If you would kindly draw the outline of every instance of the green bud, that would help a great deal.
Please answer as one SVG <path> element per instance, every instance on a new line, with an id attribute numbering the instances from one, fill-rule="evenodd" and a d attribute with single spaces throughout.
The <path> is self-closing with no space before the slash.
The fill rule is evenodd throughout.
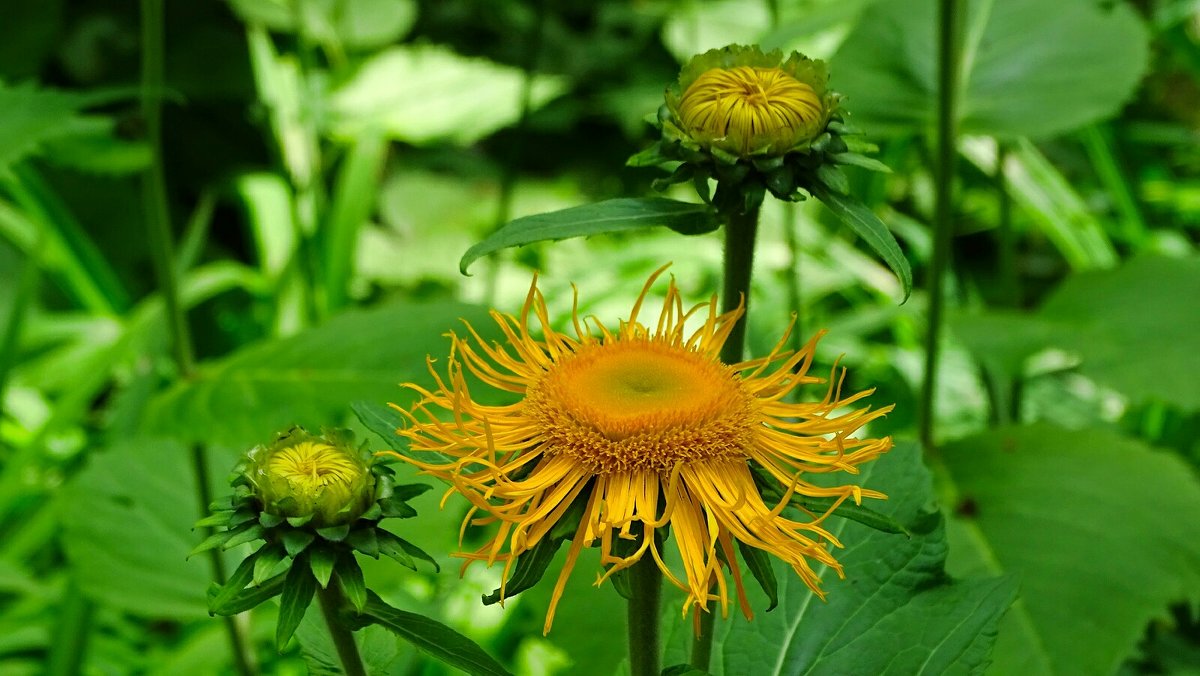
<path id="1" fill-rule="evenodd" d="M 333 431 L 317 437 L 299 428 L 293 428 L 268 446 L 257 446 L 249 452 L 243 474 L 252 486 L 264 512 L 288 519 L 289 523 L 303 522 L 315 529 L 348 524 L 366 512 L 375 499 L 375 476 L 370 470 L 370 456 L 352 445 L 352 441 L 345 435 Z"/>

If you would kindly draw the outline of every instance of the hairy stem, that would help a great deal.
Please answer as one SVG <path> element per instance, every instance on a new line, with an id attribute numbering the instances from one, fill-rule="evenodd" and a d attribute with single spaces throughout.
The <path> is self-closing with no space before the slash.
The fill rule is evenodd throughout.
<path id="1" fill-rule="evenodd" d="M 343 667 L 346 676 L 367 676 L 353 633 L 340 620 L 338 616 L 338 609 L 344 605 L 344 598 L 343 593 L 338 585 L 331 582 L 326 588 L 317 590 L 317 595 L 320 607 L 331 638 Z"/>

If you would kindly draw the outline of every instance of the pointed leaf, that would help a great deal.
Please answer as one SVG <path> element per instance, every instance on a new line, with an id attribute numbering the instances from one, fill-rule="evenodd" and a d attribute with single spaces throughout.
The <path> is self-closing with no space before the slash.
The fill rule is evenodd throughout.
<path id="1" fill-rule="evenodd" d="M 765 611 L 770 612 L 778 605 L 778 583 L 768 555 L 764 551 L 748 545 L 739 540 L 738 545 L 742 557 L 747 567 L 767 597 L 769 604 Z"/>
<path id="2" fill-rule="evenodd" d="M 533 548 L 522 553 L 518 558 L 504 587 L 504 598 L 501 597 L 501 589 L 497 588 L 490 594 L 483 595 L 482 599 L 483 605 L 491 605 L 499 602 L 505 598 L 510 598 L 534 586 L 540 581 L 561 545 L 561 539 L 555 539 L 546 534 Z"/>
<path id="3" fill-rule="evenodd" d="M 255 562 L 255 566 L 253 576 L 253 583 L 259 585 L 269 578 L 281 561 L 288 556 L 283 546 L 277 543 L 273 543 L 264 546 Z"/>
<path id="4" fill-rule="evenodd" d="M 908 299 L 912 289 L 913 282 L 911 269 L 908 262 L 894 237 L 883 222 L 865 205 L 855 198 L 838 193 L 818 183 L 812 186 L 812 193 L 819 199 L 845 224 L 866 241 L 876 253 L 880 255 L 901 281 L 904 292 L 904 300 Z"/>
<path id="5" fill-rule="evenodd" d="M 707 232 L 717 228 L 716 214 L 708 205 L 683 202 L 662 198 L 618 198 L 557 211 L 519 218 L 505 225 L 484 240 L 471 247 L 460 260 L 460 272 L 465 275 L 471 263 L 492 252 L 536 242 L 635 230 L 658 226 L 664 226 L 684 234 Z"/>
<path id="6" fill-rule="evenodd" d="M 220 605 L 212 605 L 212 612 L 219 615 L 226 616 L 235 615 L 251 609 L 281 593 L 288 572 L 283 572 L 261 584 L 246 588 L 226 602 Z"/>
<path id="7" fill-rule="evenodd" d="M 356 619 L 360 626 L 373 622 L 388 629 L 436 659 L 476 676 L 509 676 L 509 672 L 474 642 L 447 626 L 430 618 L 390 607 L 371 591 L 368 596 L 361 615 Z"/>
<path id="8" fill-rule="evenodd" d="M 316 536 L 312 532 L 304 530 L 293 529 L 284 531 L 281 537 L 282 542 L 288 555 L 294 557 L 298 556 L 315 540 Z"/>
<path id="9" fill-rule="evenodd" d="M 300 623 L 316 591 L 317 583 L 308 564 L 301 558 L 293 563 L 284 580 L 280 602 L 280 607 L 276 630 L 275 641 L 277 650 L 282 651 Z"/>
<path id="10" fill-rule="evenodd" d="M 326 588 L 331 577 L 338 554 L 332 547 L 315 547 L 308 552 L 309 563 L 313 575 L 317 582 L 322 588 Z"/>
<path id="11" fill-rule="evenodd" d="M 367 596 L 367 591 L 362 571 L 353 554 L 348 554 L 339 558 L 335 570 L 341 587 L 346 597 L 358 612 L 362 612 Z"/>
<path id="12" fill-rule="evenodd" d="M 380 548 L 378 538 L 374 527 L 366 527 L 355 530 L 346 538 L 345 542 L 356 550 L 374 558 L 378 558 L 380 553 Z"/>
<path id="13" fill-rule="evenodd" d="M 236 596 L 252 581 L 255 565 L 260 553 L 267 548 L 264 544 L 262 549 L 243 560 L 235 571 L 219 589 L 216 595 L 209 600 L 210 610 L 215 613 L 213 609 L 223 606 Z"/>

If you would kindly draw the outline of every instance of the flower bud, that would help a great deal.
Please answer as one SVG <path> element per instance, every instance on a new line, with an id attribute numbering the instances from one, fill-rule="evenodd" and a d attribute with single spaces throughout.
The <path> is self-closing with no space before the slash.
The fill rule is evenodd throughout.
<path id="1" fill-rule="evenodd" d="M 348 436 L 328 431 L 319 437 L 294 427 L 269 446 L 258 446 L 250 451 L 245 474 L 265 512 L 298 521 L 308 521 L 315 529 L 350 523 L 366 512 L 375 499 L 375 477 L 370 470 L 369 455 L 354 447 Z"/>

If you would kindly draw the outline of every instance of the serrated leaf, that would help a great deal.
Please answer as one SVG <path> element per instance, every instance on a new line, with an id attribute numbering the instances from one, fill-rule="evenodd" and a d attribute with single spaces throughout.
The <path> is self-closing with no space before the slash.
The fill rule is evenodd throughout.
<path id="1" fill-rule="evenodd" d="M 465 275 L 469 266 L 476 260 L 492 252 L 536 242 L 636 230 L 660 226 L 685 234 L 711 231 L 717 227 L 716 212 L 708 205 L 683 202 L 662 198 L 618 198 L 552 212 L 523 217 L 510 222 L 468 250 L 459 262 L 460 272 Z"/>
<path id="2" fill-rule="evenodd" d="M 522 553 L 517 559 L 504 588 L 504 596 L 502 597 L 500 588 L 495 589 L 492 593 L 483 595 L 482 600 L 483 605 L 491 605 L 512 597 L 536 585 L 542 578 L 546 569 L 553 560 L 556 553 L 561 545 L 561 540 L 552 538 L 548 535 L 542 538 L 534 547 Z"/>
<path id="3" fill-rule="evenodd" d="M 317 587 L 317 583 L 309 566 L 302 558 L 293 563 L 284 580 L 280 601 L 280 608 L 276 628 L 275 641 L 276 649 L 282 652 L 301 621 L 315 594 Z"/>
<path id="4" fill-rule="evenodd" d="M 844 567 L 844 581 L 818 565 L 827 597 L 822 603 L 791 568 L 773 556 L 770 561 L 779 582 L 779 606 L 774 612 L 759 614 L 750 622 L 739 616 L 717 620 L 711 672 L 717 676 L 797 674 L 852 674 L 979 673 L 986 664 L 998 621 L 1011 603 L 1017 587 L 1013 577 L 951 581 L 943 570 L 947 547 L 939 515 L 927 516 L 926 509 L 933 496 L 930 477 L 921 462 L 919 449 L 914 443 L 900 443 L 886 455 L 863 466 L 854 481 L 889 494 L 888 512 L 898 523 L 933 521 L 911 538 L 881 532 L 848 520 L 828 521 L 823 525 L 846 546 L 843 550 L 830 550 Z M 690 643 L 691 623 L 680 623 L 665 661 L 672 663 L 685 656 L 681 647 Z M 822 484 L 847 478 L 822 475 L 813 478 Z"/>
<path id="5" fill-rule="evenodd" d="M 911 269 L 907 260 L 894 237 L 883 222 L 865 205 L 855 198 L 840 194 L 818 183 L 812 186 L 812 193 L 819 199 L 845 224 L 866 241 L 875 252 L 880 255 L 902 282 L 905 302 L 911 293 L 913 283 Z"/>
<path id="6" fill-rule="evenodd" d="M 341 588 L 348 600 L 358 612 L 362 612 L 367 596 L 367 591 L 362 571 L 353 554 L 349 554 L 338 559 L 335 569 Z"/>
<path id="7" fill-rule="evenodd" d="M 942 452 L 948 482 L 956 494 L 958 518 L 951 521 L 952 563 L 957 571 L 1006 573 L 1021 577 L 1021 600 L 1003 621 L 993 656 L 995 673 L 1040 676 L 1052 674 L 1115 673 L 1143 636 L 1148 621 L 1164 612 L 1169 603 L 1200 599 L 1200 518 L 1200 486 L 1193 469 L 1172 455 L 1104 430 L 1068 430 L 1045 424 L 1003 428 L 946 444 Z"/>
<path id="8" fill-rule="evenodd" d="M 335 563 L 338 558 L 336 550 L 331 547 L 315 547 L 308 552 L 309 563 L 313 576 L 317 582 L 322 588 L 326 588 L 333 572 Z"/>
<path id="9" fill-rule="evenodd" d="M 388 605 L 372 592 L 368 592 L 367 600 L 359 617 L 351 619 L 363 627 L 369 621 L 384 627 L 436 659 L 476 676 L 509 676 L 509 672 L 474 642 L 447 626 L 431 618 L 397 609 Z"/>

